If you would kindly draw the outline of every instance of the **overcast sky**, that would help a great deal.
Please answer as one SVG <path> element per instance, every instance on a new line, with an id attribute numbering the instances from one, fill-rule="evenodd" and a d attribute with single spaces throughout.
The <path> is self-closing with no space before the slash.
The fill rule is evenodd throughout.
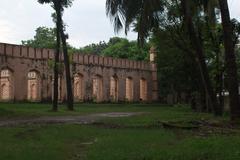
<path id="1" fill-rule="evenodd" d="M 50 16 L 53 11 L 49 5 L 41 5 L 37 3 L 37 0 L 1 0 L 0 11 L 0 42 L 19 44 L 21 43 L 21 40 L 25 40 L 33 38 L 35 31 L 36 27 L 43 26 L 54 27 L 51 16 Z M 73 6 L 65 11 L 64 16 L 64 21 L 68 24 L 67 31 L 69 35 L 69 39 L 68 42 L 72 45 L 76 47 L 84 46 L 92 43 L 96 43 L 102 40 L 108 41 L 110 37 L 115 36 L 112 25 L 109 20 L 106 16 L 105 11 L 105 0 L 74 0 Z M 231 12 L 231 16 L 240 20 L 240 0 L 229 0 L 229 4 Z M 136 38 L 136 34 L 130 32 L 127 38 L 134 40 Z M 125 37 L 124 33 L 117 36 Z"/>

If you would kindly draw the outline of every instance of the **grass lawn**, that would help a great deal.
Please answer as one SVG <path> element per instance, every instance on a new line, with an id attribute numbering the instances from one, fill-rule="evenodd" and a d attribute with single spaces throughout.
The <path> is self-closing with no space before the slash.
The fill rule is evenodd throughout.
<path id="1" fill-rule="evenodd" d="M 75 106 L 75 110 L 74 112 L 66 110 L 66 106 L 61 105 L 59 106 L 59 110 L 57 113 L 51 112 L 51 104 L 47 104 L 21 103 L 16 104 L 10 103 L 0 103 L 0 119 L 2 119 L 7 118 L 5 119 L 14 118 L 23 118 L 45 116 L 51 116 L 72 115 L 83 115 L 92 113 L 113 112 L 139 112 L 143 111 L 143 112 L 147 111 L 154 112 L 155 110 L 158 111 L 160 105 L 156 104 L 151 105 L 145 104 L 76 104 Z"/>
<path id="2" fill-rule="evenodd" d="M 202 128 L 195 130 L 173 129 L 167 129 L 158 124 L 165 121 L 178 122 L 186 122 L 197 121 L 226 122 L 225 118 L 217 119 L 208 114 L 193 113 L 188 107 L 172 107 L 155 104 L 151 105 L 126 104 L 122 105 L 112 104 L 82 104 L 76 105 L 76 111 L 72 112 L 66 111 L 63 105 L 58 113 L 49 112 L 50 105 L 38 104 L 0 104 L 0 120 L 46 116 L 71 115 L 84 115 L 92 113 L 113 112 L 144 112 L 145 114 L 131 117 L 113 118 L 105 118 L 94 124 L 88 125 L 60 124 L 49 124 L 42 125 L 38 124 L 13 127 L 0 127 L 0 160 L 240 160 L 240 129 L 235 129 L 214 127 L 214 129 L 210 128 Z"/>

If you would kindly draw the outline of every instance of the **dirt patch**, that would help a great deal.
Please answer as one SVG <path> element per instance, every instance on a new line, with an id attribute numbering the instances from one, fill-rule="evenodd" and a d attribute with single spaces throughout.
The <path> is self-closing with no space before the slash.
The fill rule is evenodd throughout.
<path id="1" fill-rule="evenodd" d="M 207 137 L 213 135 L 232 135 L 239 134 L 240 132 L 239 127 L 231 124 L 230 122 L 218 121 L 210 121 L 202 120 L 204 121 L 200 121 L 194 122 L 200 126 L 199 132 L 196 132 L 196 135 L 200 137 Z"/>
<path id="2" fill-rule="evenodd" d="M 113 129 L 163 129 L 170 130 L 178 134 L 182 132 L 182 131 L 186 131 L 190 133 L 194 136 L 205 138 L 214 135 L 229 135 L 229 134 L 233 135 L 238 134 L 240 133 L 240 129 L 228 123 L 224 122 L 220 122 L 200 121 L 175 121 L 171 122 L 153 121 L 152 123 L 146 124 L 137 124 L 133 125 L 123 124 L 118 124 L 109 122 L 105 122 L 97 121 L 90 124 L 94 126 L 102 128 Z"/>
<path id="3" fill-rule="evenodd" d="M 113 129 L 154 129 L 161 128 L 161 129 L 163 128 L 162 125 L 157 124 L 153 124 L 141 125 L 142 124 L 136 125 L 130 125 L 116 124 L 112 123 L 100 122 L 95 122 L 91 124 L 91 125 L 102 128 Z"/>
<path id="4" fill-rule="evenodd" d="M 103 113 L 93 114 L 78 116 L 66 116 L 48 117 L 43 117 L 27 119 L 9 120 L 0 120 L 0 127 L 11 126 L 23 125 L 38 124 L 60 124 L 64 123 L 77 124 L 90 124 L 95 122 L 101 119 L 105 118 L 109 118 L 128 117 L 140 115 L 145 114 L 147 113 L 139 112 L 112 112 L 110 113 Z"/>
<path id="5" fill-rule="evenodd" d="M 239 134 L 240 132 L 240 130 L 238 126 L 235 126 L 228 122 L 220 121 L 216 121 L 198 120 L 195 121 L 186 121 L 168 122 L 163 122 L 159 121 L 158 123 L 162 124 L 162 126 L 166 129 L 170 129 L 175 131 L 180 130 L 188 130 L 192 132 L 195 136 L 200 137 L 208 137 L 214 135 L 227 135 L 232 134 L 230 135 Z"/>

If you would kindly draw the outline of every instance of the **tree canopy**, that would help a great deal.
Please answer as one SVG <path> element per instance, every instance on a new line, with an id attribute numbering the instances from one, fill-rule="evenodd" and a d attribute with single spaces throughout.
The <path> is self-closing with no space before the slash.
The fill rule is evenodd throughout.
<path id="1" fill-rule="evenodd" d="M 78 48 L 74 47 L 69 44 L 67 44 L 69 53 L 74 54 L 72 53 L 89 54 L 95 54 L 104 56 L 108 56 L 118 58 L 123 58 L 135 60 L 148 60 L 148 54 L 150 46 L 149 44 L 145 44 L 143 48 L 139 48 L 137 44 L 137 41 L 129 41 L 128 39 L 116 37 L 111 37 L 107 43 L 104 41 L 100 41 L 99 43 L 95 43 L 82 47 Z M 22 40 L 22 44 L 26 46 L 37 48 L 47 48 L 54 49 L 56 45 L 56 37 L 55 39 L 56 29 L 54 28 L 42 27 L 38 27 L 35 34 L 34 38 L 29 40 Z"/>
<path id="2" fill-rule="evenodd" d="M 26 40 L 22 40 L 22 44 L 26 46 L 28 46 L 36 48 L 47 48 L 54 49 L 56 45 L 56 38 L 55 33 L 56 35 L 56 29 L 54 28 L 43 27 L 39 27 L 34 31 L 36 32 L 34 37 L 32 38 L 34 39 Z"/>

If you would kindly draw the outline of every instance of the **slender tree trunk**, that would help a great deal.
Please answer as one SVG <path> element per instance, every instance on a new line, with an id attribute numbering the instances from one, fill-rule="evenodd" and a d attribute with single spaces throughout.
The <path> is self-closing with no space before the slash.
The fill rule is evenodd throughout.
<path id="1" fill-rule="evenodd" d="M 59 83 L 58 85 L 59 74 L 59 70 L 58 66 L 59 62 L 60 48 L 61 44 L 59 30 L 59 25 L 60 27 L 58 20 L 56 23 L 56 42 L 57 40 L 56 45 L 55 55 L 54 68 L 54 88 L 53 92 L 54 92 L 53 100 L 53 104 L 52 109 L 53 111 L 57 111 L 58 109 L 58 89 Z"/>
<path id="2" fill-rule="evenodd" d="M 219 104 L 222 111 L 223 113 L 224 111 L 224 95 L 225 97 L 223 90 L 224 89 L 223 84 L 224 84 L 223 77 L 223 71 L 222 71 L 219 77 L 219 82 L 220 80 L 219 84 L 220 88 L 219 86 Z"/>
<path id="3" fill-rule="evenodd" d="M 212 30 L 211 28 L 216 28 L 216 23 L 217 25 L 216 18 L 215 9 L 214 7 L 210 10 L 212 17 L 209 17 L 209 15 L 207 11 L 209 9 L 205 8 L 205 18 L 207 30 L 208 35 L 212 43 L 214 49 L 212 50 L 215 52 L 216 56 L 216 70 L 217 72 L 215 78 L 216 85 L 215 88 L 215 94 L 218 95 L 218 99 L 217 99 L 219 103 L 219 111 L 220 111 L 222 115 L 224 110 L 224 105 L 223 88 L 223 69 L 222 65 L 223 63 L 221 59 L 221 53 L 219 40 L 217 40 L 216 35 Z"/>
<path id="4" fill-rule="evenodd" d="M 220 114 L 223 114 L 224 110 L 224 99 L 223 95 L 224 97 L 223 92 L 223 71 L 222 62 L 220 56 L 220 51 L 219 47 L 215 49 L 216 57 L 217 64 L 216 69 L 217 69 L 216 80 L 216 92 L 218 95 L 219 107 L 221 112 L 223 112 Z M 215 47 L 217 47 L 216 45 Z"/>
<path id="5" fill-rule="evenodd" d="M 240 121 L 240 104 L 238 92 L 238 81 L 237 72 L 236 57 L 234 52 L 234 48 L 233 31 L 232 24 L 231 24 L 229 11 L 228 4 L 227 0 L 219 0 L 220 9 L 221 11 L 222 23 L 224 34 L 225 57 L 227 80 L 229 92 L 230 104 L 231 120 L 234 121 Z"/>
<path id="6" fill-rule="evenodd" d="M 208 105 L 207 107 L 208 104 L 206 102 L 207 95 L 206 94 L 206 90 L 203 88 L 199 88 L 200 103 L 201 106 L 200 106 L 199 110 L 202 112 L 208 112 Z"/>
<path id="7" fill-rule="evenodd" d="M 64 58 L 65 71 L 66 77 L 67 96 L 67 105 L 69 110 L 74 110 L 73 105 L 73 100 L 72 83 L 70 69 L 70 65 L 68 52 L 67 48 L 66 39 L 66 35 L 64 34 L 62 16 L 60 10 L 59 11 L 57 15 L 57 18 L 59 22 L 60 27 L 59 28 L 60 32 L 59 33 L 61 36 L 63 50 Z"/>
<path id="8" fill-rule="evenodd" d="M 70 110 L 74 110 L 73 105 L 73 98 L 72 83 L 70 69 L 69 55 L 68 54 L 66 42 L 66 38 L 64 33 L 62 30 L 61 34 L 63 46 L 64 59 L 65 69 L 66 78 L 67 92 L 67 97 L 68 109 Z"/>
<path id="9" fill-rule="evenodd" d="M 211 107 L 213 110 L 215 115 L 217 116 L 221 116 L 221 113 L 219 109 L 215 93 L 214 92 L 210 79 L 208 72 L 207 67 L 205 60 L 205 57 L 203 52 L 203 48 L 199 39 L 199 38 L 196 33 L 192 19 L 190 8 L 190 0 L 181 0 L 182 6 L 183 7 L 184 19 L 188 32 L 189 38 L 196 53 L 197 59 L 198 59 L 198 63 L 202 79 L 203 84 L 204 84 L 207 95 L 209 98 Z"/>

